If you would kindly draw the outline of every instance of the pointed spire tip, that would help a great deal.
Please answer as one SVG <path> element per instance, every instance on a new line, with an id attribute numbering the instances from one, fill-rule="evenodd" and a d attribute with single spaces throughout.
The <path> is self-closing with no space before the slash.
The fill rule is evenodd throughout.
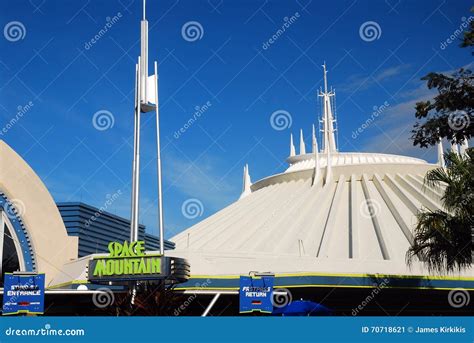
<path id="1" fill-rule="evenodd" d="M 303 131 L 304 130 L 300 129 L 300 155 L 302 155 L 306 154 L 306 149 L 304 139 Z"/>
<path id="2" fill-rule="evenodd" d="M 293 140 L 293 136 L 290 132 L 290 157 L 295 156 L 296 152 L 295 154 L 295 148 Z"/>

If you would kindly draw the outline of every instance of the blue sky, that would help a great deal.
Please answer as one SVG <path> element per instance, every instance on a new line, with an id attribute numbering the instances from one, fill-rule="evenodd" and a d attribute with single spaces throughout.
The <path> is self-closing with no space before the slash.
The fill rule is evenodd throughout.
<path id="1" fill-rule="evenodd" d="M 311 125 L 317 121 L 321 106 L 315 92 L 322 86 L 322 61 L 327 62 L 329 82 L 336 90 L 339 150 L 344 151 L 363 151 L 405 154 L 435 161 L 435 150 L 413 147 L 408 138 L 414 121 L 414 103 L 431 96 L 420 78 L 431 71 L 450 71 L 473 62 L 470 51 L 458 47 L 458 41 L 444 44 L 462 25 L 470 16 L 471 1 L 343 1 L 323 2 L 306 0 L 288 1 L 148 0 L 147 17 L 149 24 L 149 60 L 159 60 L 166 234 L 168 238 L 235 201 L 240 195 L 243 165 L 248 162 L 252 182 L 283 170 L 289 150 L 289 135 L 303 129 L 309 147 Z M 107 210 L 129 218 L 133 122 L 134 65 L 139 54 L 140 0 L 62 0 L 1 0 L 0 17 L 4 34 L 0 39 L 0 116 L 3 139 L 27 161 L 44 181 L 56 201 L 82 201 L 100 208 L 116 193 L 120 195 Z M 157 197 L 154 122 L 152 115 L 145 115 L 142 125 L 142 167 L 141 220 L 151 233 L 157 233 L 156 216 Z M 274 111 L 286 111 L 291 118 L 291 127 L 275 130 L 270 119 Z M 103 111 L 114 121 L 106 130 L 98 130 L 93 122 L 94 114 Z M 196 198 L 203 207 L 198 216 L 182 214 L 182 204 Z M 208 108 L 177 139 L 175 133 L 206 103 Z M 186 24 L 198 29 L 198 37 L 182 34 Z M 91 41 L 107 23 L 113 23 L 95 42 Z M 375 119 L 359 134 L 353 134 L 369 118 Z M 375 117 L 373 107 L 386 107 Z M 7 125 L 15 117 L 19 118 L 13 125 Z M 287 22 L 284 32 L 277 32 Z M 18 117 L 19 105 L 24 113 Z"/>

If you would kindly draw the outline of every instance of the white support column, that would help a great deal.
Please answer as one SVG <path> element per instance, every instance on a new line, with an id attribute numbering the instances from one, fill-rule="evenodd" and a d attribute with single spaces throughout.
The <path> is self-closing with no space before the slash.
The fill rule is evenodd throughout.
<path id="1" fill-rule="evenodd" d="M 134 131 L 134 152 L 132 172 L 132 198 L 131 221 L 131 226 L 130 241 L 133 242 L 138 240 L 139 214 L 139 188 L 140 166 L 140 126 L 141 114 L 140 103 L 141 93 L 140 70 L 140 56 L 136 68 L 136 87 L 135 96 Z"/>
<path id="2" fill-rule="evenodd" d="M 414 240 L 413 235 L 411 231 L 411 227 L 410 223 L 406 222 L 403 217 L 401 213 L 395 204 L 393 199 L 388 195 L 387 188 L 382 179 L 378 174 L 374 174 L 373 181 L 374 185 L 377 189 L 391 213 L 394 218 L 397 222 L 399 226 L 406 238 L 409 244 L 412 245 Z"/>
<path id="3" fill-rule="evenodd" d="M 359 204 L 357 201 L 357 183 L 358 181 L 356 175 L 352 174 L 350 178 L 349 197 L 350 201 L 350 205 L 349 207 L 350 211 L 349 218 L 349 258 L 354 259 L 358 259 L 359 257 L 360 238 L 359 229 Z"/>
<path id="4" fill-rule="evenodd" d="M 363 173 L 361 183 L 363 191 L 365 198 L 365 202 L 371 218 L 376 237 L 379 244 L 380 250 L 384 260 L 389 260 L 392 255 L 389 250 L 389 246 L 386 244 L 381 225 L 381 221 L 379 218 L 380 216 L 376 210 L 374 204 L 376 204 L 376 199 L 370 190 L 368 185 L 369 179 L 367 175 Z"/>
<path id="5" fill-rule="evenodd" d="M 336 186 L 336 190 L 332 201 L 324 228 L 321 237 L 315 242 L 319 242 L 319 244 L 316 255 L 317 258 L 328 257 L 329 251 L 329 245 L 336 230 L 336 222 L 339 215 L 340 217 L 339 208 L 341 207 L 343 190 L 346 185 L 346 181 L 344 175 L 340 175 Z"/>
<path id="6" fill-rule="evenodd" d="M 159 109 L 158 86 L 158 66 L 156 60 L 154 63 L 155 96 L 156 116 L 156 128 L 157 150 L 157 172 L 158 194 L 158 222 L 160 238 L 160 254 L 164 255 L 164 224 L 163 203 L 162 180 L 161 150 L 160 135 L 160 116 Z"/>

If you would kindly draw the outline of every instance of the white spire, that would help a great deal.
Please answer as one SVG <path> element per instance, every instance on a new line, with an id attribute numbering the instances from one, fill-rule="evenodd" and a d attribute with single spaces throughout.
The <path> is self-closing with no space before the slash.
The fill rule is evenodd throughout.
<path id="1" fill-rule="evenodd" d="M 295 154 L 295 147 L 293 141 L 293 137 L 291 133 L 290 136 L 290 157 L 295 156 L 296 152 Z"/>
<path id="2" fill-rule="evenodd" d="M 324 86 L 324 93 L 327 93 L 327 73 L 326 64 L 324 60 L 323 68 Z"/>
<path id="3" fill-rule="evenodd" d="M 467 139 L 464 139 L 460 145 L 459 147 L 460 153 L 463 156 L 468 148 L 469 148 L 468 141 Z"/>
<path id="4" fill-rule="evenodd" d="M 324 98 L 323 99 L 323 152 L 327 153 L 329 151 L 333 152 L 337 152 L 336 142 L 334 132 L 334 125 L 335 120 L 332 112 L 331 99 L 335 94 L 332 90 L 328 92 L 327 85 L 327 74 L 326 65 L 324 62 L 323 66 L 324 84 L 324 92 L 320 91 L 319 96 Z"/>
<path id="5" fill-rule="evenodd" d="M 300 155 L 302 155 L 306 154 L 305 142 L 304 141 L 303 131 L 301 128 L 300 133 Z"/>
<path id="6" fill-rule="evenodd" d="M 320 176 L 319 159 L 319 154 L 317 140 L 316 138 L 315 127 L 313 123 L 312 132 L 312 151 L 315 157 L 315 165 L 313 173 L 313 177 L 312 186 L 313 186 L 318 183 L 317 182 Z"/>
<path id="7" fill-rule="evenodd" d="M 251 179 L 249 174 L 248 165 L 247 163 L 244 167 L 243 176 L 243 184 L 242 191 L 241 195 L 239 199 L 241 199 L 245 197 L 250 194 L 251 194 Z"/>
<path id="8" fill-rule="evenodd" d="M 131 225 L 130 242 L 137 241 L 138 237 L 139 221 L 139 202 L 140 154 L 140 129 L 141 113 L 156 111 L 156 116 L 157 179 L 158 193 L 158 227 L 160 234 L 160 254 L 164 255 L 164 228 L 163 205 L 162 177 L 161 158 L 160 127 L 160 118 L 158 96 L 158 63 L 154 61 L 154 74 L 148 77 L 148 23 L 146 19 L 146 1 L 143 0 L 143 19 L 141 20 L 140 37 L 140 55 L 138 59 L 138 64 L 136 68 L 135 103 L 134 126 L 134 154 L 132 170 L 132 204 Z"/>
<path id="9" fill-rule="evenodd" d="M 441 137 L 438 142 L 438 162 L 439 166 L 443 168 L 445 167 L 444 158 L 444 154 L 442 142 Z"/>
<path id="10" fill-rule="evenodd" d="M 458 144 L 454 143 L 451 143 L 451 152 L 456 153 L 454 154 L 459 154 L 459 149 Z"/>

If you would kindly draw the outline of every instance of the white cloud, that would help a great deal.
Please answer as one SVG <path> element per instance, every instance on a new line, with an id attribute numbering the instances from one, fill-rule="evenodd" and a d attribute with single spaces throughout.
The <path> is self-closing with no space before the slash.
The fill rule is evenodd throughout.
<path id="1" fill-rule="evenodd" d="M 194 163 L 192 161 L 174 156 L 167 158 L 167 175 L 171 175 L 171 183 L 172 187 L 176 187 L 181 193 L 188 197 L 194 197 L 199 199 L 206 205 L 212 209 L 219 209 L 237 199 L 239 195 L 238 184 L 241 180 L 230 180 L 224 177 L 228 171 L 222 172 L 222 164 L 214 158 L 207 154 Z"/>
<path id="2" fill-rule="evenodd" d="M 436 160 L 436 147 L 426 148 L 414 147 L 411 138 L 413 126 L 416 122 L 415 113 L 415 106 L 417 102 L 429 100 L 437 93 L 436 90 L 429 90 L 425 81 L 418 80 L 414 80 L 410 84 L 413 88 L 399 93 L 397 97 L 403 101 L 391 106 L 385 111 L 371 124 L 370 131 L 365 134 L 372 136 L 370 141 L 362 146 L 364 151 L 390 153 L 417 157 L 432 161 Z M 460 69 L 444 71 L 440 72 L 449 75 Z M 470 63 L 462 68 L 468 68 L 472 67 L 473 63 Z"/>
<path id="3" fill-rule="evenodd" d="M 345 83 L 342 85 L 338 85 L 337 90 L 343 92 L 352 92 L 357 89 L 357 91 L 365 90 L 374 84 L 382 82 L 399 75 L 410 67 L 408 64 L 399 64 L 401 65 L 392 66 L 382 70 L 373 75 L 366 75 L 356 74 L 349 76 Z"/>

